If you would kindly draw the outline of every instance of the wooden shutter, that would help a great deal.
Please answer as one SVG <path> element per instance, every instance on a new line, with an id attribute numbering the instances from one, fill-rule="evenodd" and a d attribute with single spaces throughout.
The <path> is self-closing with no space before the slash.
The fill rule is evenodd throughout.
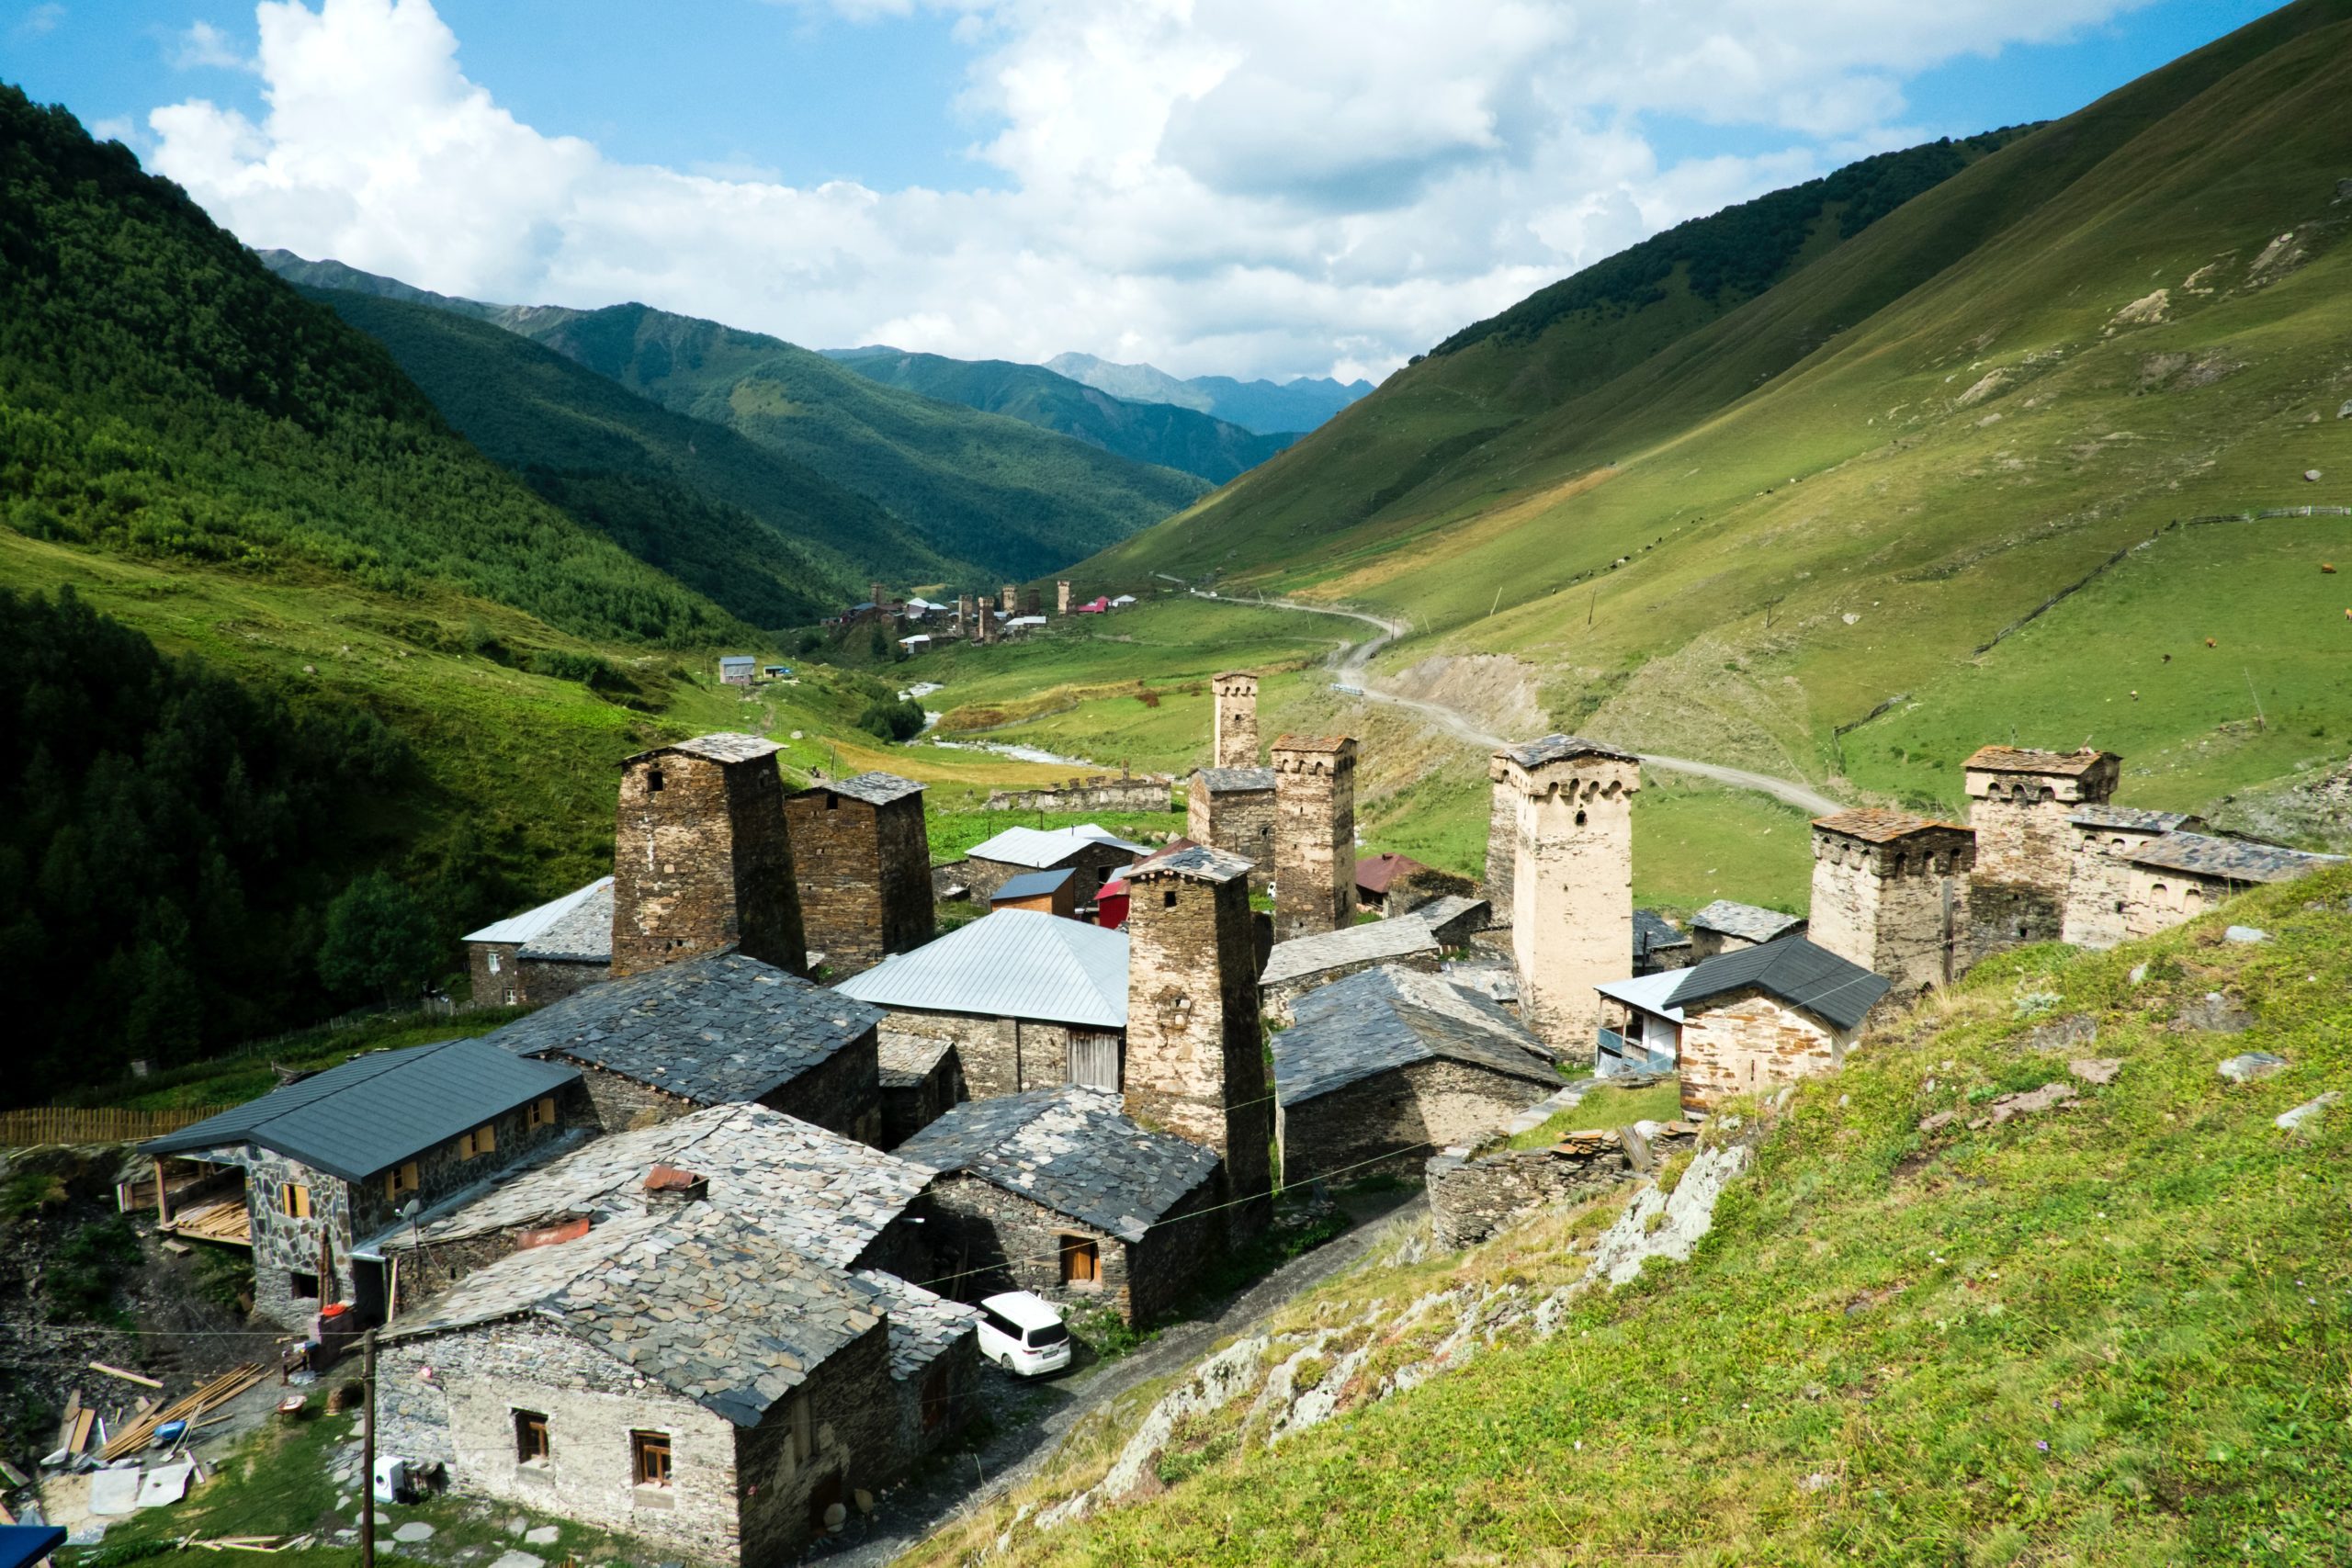
<path id="1" fill-rule="evenodd" d="M 1073 1032 L 1069 1038 L 1069 1079 L 1070 1083 L 1117 1092 L 1120 1088 L 1120 1040 L 1115 1033 L 1083 1033 Z"/>

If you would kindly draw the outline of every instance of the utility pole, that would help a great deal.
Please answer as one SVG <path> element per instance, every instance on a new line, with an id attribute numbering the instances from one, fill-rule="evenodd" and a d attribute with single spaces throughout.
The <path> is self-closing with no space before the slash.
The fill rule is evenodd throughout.
<path id="1" fill-rule="evenodd" d="M 377 1501 L 375 1482 L 376 1460 L 376 1329 L 371 1325 L 363 1335 L 363 1508 L 359 1531 L 360 1568 L 376 1568 L 375 1550 Z"/>

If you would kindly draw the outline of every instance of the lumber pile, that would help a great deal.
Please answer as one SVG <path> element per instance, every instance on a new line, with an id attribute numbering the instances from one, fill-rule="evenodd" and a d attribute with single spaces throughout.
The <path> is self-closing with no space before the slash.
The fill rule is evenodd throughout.
<path id="1" fill-rule="evenodd" d="M 237 1396 L 261 1381 L 265 1371 L 259 1363 L 247 1363 L 204 1384 L 175 1403 L 143 1414 L 113 1437 L 101 1450 L 101 1458 L 108 1463 L 143 1450 L 152 1442 L 157 1428 L 176 1420 L 193 1420 L 207 1411 Z"/>

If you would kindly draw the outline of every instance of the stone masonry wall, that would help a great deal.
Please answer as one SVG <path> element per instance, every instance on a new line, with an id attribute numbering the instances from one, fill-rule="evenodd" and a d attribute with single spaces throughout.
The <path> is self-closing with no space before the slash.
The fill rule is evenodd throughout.
<path id="1" fill-rule="evenodd" d="M 1222 768 L 1254 768 L 1259 766 L 1259 733 L 1257 718 L 1258 677 L 1252 673 L 1235 671 L 1216 675 L 1212 682 L 1214 703 L 1212 765 Z"/>
<path id="2" fill-rule="evenodd" d="M 1323 1179 L 1358 1179 L 1378 1165 L 1418 1170 L 1433 1150 L 1487 1141 L 1515 1115 L 1552 1092 L 1545 1087 L 1463 1063 L 1438 1060 L 1418 1063 L 1371 1077 L 1281 1111 L 1277 1128 L 1285 1186 Z"/>
<path id="3" fill-rule="evenodd" d="M 1489 829 L 1483 892 L 1489 905 L 1490 919 L 1494 927 L 1509 927 L 1515 915 L 1515 876 L 1519 827 L 1519 790 L 1509 780 L 1495 780 L 1490 795 Z"/>
<path id="4" fill-rule="evenodd" d="M 1532 773 L 1513 763 L 1501 765 L 1518 797 L 1512 943 L 1520 976 L 1522 1016 L 1535 1034 L 1557 1050 L 1581 1053 L 1594 1041 L 1601 1011 L 1595 986 L 1624 977 L 1631 964 L 1633 935 L 1631 806 L 1640 785 L 1639 764 L 1604 757 L 1552 762 Z"/>
<path id="5" fill-rule="evenodd" d="M 609 964 L 526 957 L 519 961 L 523 1000 L 534 1008 L 548 1005 L 611 977 Z"/>
<path id="6" fill-rule="evenodd" d="M 955 1276 L 953 1293 L 971 1303 L 1001 1291 L 1025 1290 L 1068 1306 L 1108 1305 L 1130 1324 L 1148 1323 L 1180 1300 L 1198 1282 L 1201 1267 L 1218 1254 L 1226 1228 L 1203 1212 L 1215 1204 L 1217 1183 L 1213 1179 L 1189 1195 L 1133 1245 L 975 1177 L 955 1173 L 933 1182 L 924 1201 L 937 1277 Z M 1061 1237 L 1080 1235 L 1096 1241 L 1102 1278 L 1091 1284 L 1064 1285 L 1061 1280 Z"/>
<path id="7" fill-rule="evenodd" d="M 1963 832 L 1919 833 L 1891 843 L 1875 843 L 1816 829 L 1813 840 L 1815 861 L 1807 935 L 1816 945 L 1890 979 L 1894 996 L 1905 998 L 1948 986 L 1964 965 L 1966 888 L 1973 852 Z"/>
<path id="8" fill-rule="evenodd" d="M 1681 1103 L 1686 1114 L 1706 1115 L 1724 1100 L 1835 1070 L 1842 1062 L 1852 1038 L 1751 987 L 1707 1004 L 1702 1010 L 1686 1013 L 1680 1038 Z"/>
<path id="9" fill-rule="evenodd" d="M 1585 1157 L 1563 1156 L 1547 1149 L 1500 1151 L 1473 1159 L 1448 1154 L 1434 1155 L 1425 1164 L 1433 1242 L 1439 1248 L 1451 1251 L 1476 1244 L 1542 1208 L 1587 1200 L 1633 1177 L 1621 1152 Z"/>
<path id="10" fill-rule="evenodd" d="M 1261 891 L 1273 881 L 1276 797 L 1273 791 L 1233 791 L 1214 795 L 1197 782 L 1189 793 L 1185 835 L 1196 842 L 1242 856 L 1253 863 L 1249 880 L 1253 890 Z"/>
<path id="11" fill-rule="evenodd" d="M 877 1030 L 870 1030 L 812 1069 L 800 1074 L 761 1099 L 763 1105 L 866 1144 L 879 1147 L 883 1136 Z"/>
<path id="12" fill-rule="evenodd" d="M 968 1096 L 976 1100 L 1068 1083 L 1069 1027 L 1056 1023 L 894 1010 L 888 1014 L 883 1027 L 899 1033 L 954 1042 Z"/>
<path id="13" fill-rule="evenodd" d="M 736 943 L 743 953 L 797 974 L 805 974 L 805 942 L 783 804 L 783 786 L 772 754 L 732 764 L 671 750 L 635 759 L 623 769 L 616 816 L 613 975 L 621 977 Z"/>
<path id="14" fill-rule="evenodd" d="M 841 980 L 870 969 L 889 953 L 907 952 L 929 940 L 934 927 L 927 837 L 920 795 L 909 795 L 881 807 L 818 785 L 785 798 L 807 944 L 823 953 L 830 976 Z"/>
<path id="15" fill-rule="evenodd" d="M 520 942 L 474 942 L 467 944 L 469 982 L 469 1010 L 520 1005 L 525 996 L 519 966 Z"/>
<path id="16" fill-rule="evenodd" d="M 1976 835 L 1975 865 L 1968 894 L 1970 947 L 1974 959 L 2029 942 L 2060 940 L 2078 838 L 2069 817 L 2082 804 L 2105 804 L 2113 795 L 2118 772 L 2112 761 L 2080 775 L 2017 773 L 1969 769 L 1963 777 L 1971 803 L 1969 821 Z"/>
<path id="17" fill-rule="evenodd" d="M 2077 824 L 2073 867 L 2062 921 L 2061 939 L 2071 945 L 2099 949 L 2115 946 L 2129 936 L 2129 910 L 2132 897 L 2132 870 L 2127 858 L 2158 835 L 2118 828 L 2096 828 Z"/>
<path id="18" fill-rule="evenodd" d="M 1274 748 L 1272 761 L 1276 775 L 1274 852 L 1277 940 L 1284 941 L 1339 929 L 1353 922 L 1355 905 L 1354 867 L 1354 741 L 1343 739 L 1339 750 Z"/>
<path id="19" fill-rule="evenodd" d="M 741 1547 L 743 1568 L 763 1568 L 790 1562 L 821 1529 L 821 1513 L 833 1501 L 854 1509 L 853 1491 L 878 1492 L 902 1476 L 914 1456 L 901 1425 L 899 1390 L 888 1371 L 887 1325 L 878 1325 L 821 1363 L 794 1394 L 772 1408 L 758 1428 L 735 1430 L 737 1482 L 741 1492 Z M 791 1405 L 805 1400 L 812 1450 L 803 1459 L 793 1458 Z"/>
<path id="20" fill-rule="evenodd" d="M 2205 878 L 2171 868 L 2158 869 L 2135 866 L 2127 867 L 2125 906 L 2122 917 L 2126 938 L 2137 938 L 2154 934 L 2196 919 L 2220 902 L 2242 890 L 2221 879 Z"/>
<path id="21" fill-rule="evenodd" d="M 1138 776 L 1097 775 L 1072 779 L 1061 785 L 1027 790 L 992 790 L 983 803 L 983 809 L 995 811 L 1101 812 L 1150 813 L 1170 811 L 1175 781 L 1169 775 L 1148 774 Z"/>

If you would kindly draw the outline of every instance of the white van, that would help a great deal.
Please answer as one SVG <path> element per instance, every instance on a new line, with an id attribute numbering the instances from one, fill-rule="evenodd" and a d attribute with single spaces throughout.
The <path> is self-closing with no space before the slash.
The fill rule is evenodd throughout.
<path id="1" fill-rule="evenodd" d="M 985 1359 L 1019 1376 L 1033 1377 L 1061 1370 L 1070 1365 L 1071 1348 L 1068 1329 L 1051 1304 L 1030 1292 L 1012 1292 L 991 1296 L 979 1303 L 981 1320 L 978 1331 L 980 1352 Z"/>

